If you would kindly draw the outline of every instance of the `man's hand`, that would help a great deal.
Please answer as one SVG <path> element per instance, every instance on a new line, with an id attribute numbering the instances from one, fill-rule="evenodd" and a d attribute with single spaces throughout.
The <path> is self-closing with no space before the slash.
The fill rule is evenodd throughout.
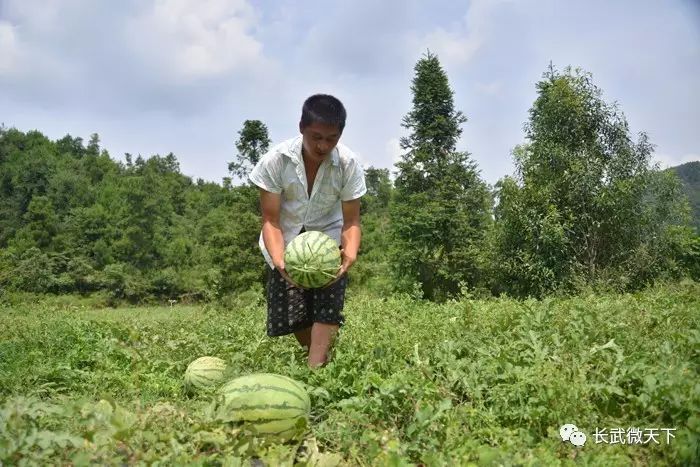
<path id="1" fill-rule="evenodd" d="M 293 281 L 286 271 L 285 269 L 285 265 L 283 260 L 281 260 L 277 262 L 272 262 L 275 267 L 286 281 L 291 284 L 295 287 L 304 289 L 305 288 Z"/>
<path id="2" fill-rule="evenodd" d="M 348 271 L 351 266 L 353 265 L 356 260 L 355 256 L 351 257 L 345 253 L 345 249 L 340 249 L 342 262 L 337 275 L 341 276 Z"/>
<path id="3" fill-rule="evenodd" d="M 324 289 L 336 283 L 349 269 L 354 263 L 356 261 L 356 257 L 351 257 L 345 254 L 345 249 L 340 249 L 342 261 L 334 279 L 326 285 L 322 287 Z"/>
<path id="4" fill-rule="evenodd" d="M 350 267 L 354 264 L 360 244 L 361 237 L 360 218 L 360 198 L 341 202 L 343 217 L 343 225 L 341 233 L 341 264 L 336 274 L 335 279 L 322 288 L 331 286 L 346 274 Z"/>

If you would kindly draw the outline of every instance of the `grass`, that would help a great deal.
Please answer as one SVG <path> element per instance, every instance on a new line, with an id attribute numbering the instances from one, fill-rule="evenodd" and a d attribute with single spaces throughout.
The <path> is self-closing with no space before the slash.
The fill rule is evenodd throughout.
<path id="1" fill-rule="evenodd" d="M 207 305 L 174 307 L 95 308 L 90 301 L 64 297 L 9 304 L 0 309 L 0 462 L 7 464 L 69 464 L 244 465 L 252 455 L 271 465 L 541 465 L 699 465 L 700 450 L 700 284 L 691 282 L 654 288 L 640 293 L 524 301 L 501 299 L 452 302 L 442 305 L 416 302 L 404 297 L 374 298 L 356 294 L 346 302 L 346 324 L 333 351 L 333 360 L 322 370 L 310 371 L 293 337 L 266 338 L 263 302 L 248 303 L 226 308 Z M 188 363 L 203 354 L 225 358 L 238 373 L 269 372 L 285 374 L 308 385 L 314 407 L 305 440 L 283 446 L 252 439 L 234 428 L 217 423 L 211 415 L 211 396 L 186 397 L 181 380 Z M 673 440 L 639 445 L 594 443 L 594 428 L 675 428 Z M 558 428 L 565 423 L 575 423 L 589 438 L 581 449 L 560 440 Z"/>

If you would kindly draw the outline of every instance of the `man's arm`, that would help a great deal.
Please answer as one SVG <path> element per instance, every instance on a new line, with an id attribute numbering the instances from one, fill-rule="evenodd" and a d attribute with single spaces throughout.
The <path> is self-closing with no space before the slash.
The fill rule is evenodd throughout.
<path id="1" fill-rule="evenodd" d="M 284 270 L 284 240 L 282 231 L 279 224 L 281 200 L 281 195 L 267 191 L 261 188 L 260 191 L 260 197 L 262 216 L 262 232 L 264 244 L 272 260 L 274 266 L 280 270 Z"/>
<path id="2" fill-rule="evenodd" d="M 292 281 L 285 270 L 284 255 L 284 237 L 279 222 L 281 202 L 281 195 L 260 189 L 260 195 L 263 227 L 262 228 L 263 242 L 272 260 L 274 266 L 286 280 L 297 287 L 302 287 Z"/>
<path id="3" fill-rule="evenodd" d="M 346 272 L 356 260 L 361 240 L 360 209 L 360 198 L 342 202 L 343 224 L 341 235 L 341 242 L 342 264 L 339 272 L 339 276 Z"/>

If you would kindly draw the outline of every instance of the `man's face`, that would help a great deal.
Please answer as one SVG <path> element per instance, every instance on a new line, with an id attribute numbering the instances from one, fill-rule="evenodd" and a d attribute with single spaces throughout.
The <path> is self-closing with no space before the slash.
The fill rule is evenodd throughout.
<path id="1" fill-rule="evenodd" d="M 337 126 L 320 123 L 313 123 L 303 128 L 300 126 L 300 131 L 303 136 L 303 140 L 304 154 L 307 160 L 321 164 L 337 144 L 341 136 L 341 132 Z"/>

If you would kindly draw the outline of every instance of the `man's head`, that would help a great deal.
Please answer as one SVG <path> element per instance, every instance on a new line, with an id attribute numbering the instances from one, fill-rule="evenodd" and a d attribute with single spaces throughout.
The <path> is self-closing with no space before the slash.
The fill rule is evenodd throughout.
<path id="1" fill-rule="evenodd" d="M 322 162 L 335 147 L 339 140 L 345 125 L 346 113 L 344 106 L 338 99 L 332 96 L 323 94 L 317 94 L 310 97 L 304 102 L 301 119 L 299 126 L 300 131 L 303 136 L 304 155 L 311 160 L 318 163 Z"/>

